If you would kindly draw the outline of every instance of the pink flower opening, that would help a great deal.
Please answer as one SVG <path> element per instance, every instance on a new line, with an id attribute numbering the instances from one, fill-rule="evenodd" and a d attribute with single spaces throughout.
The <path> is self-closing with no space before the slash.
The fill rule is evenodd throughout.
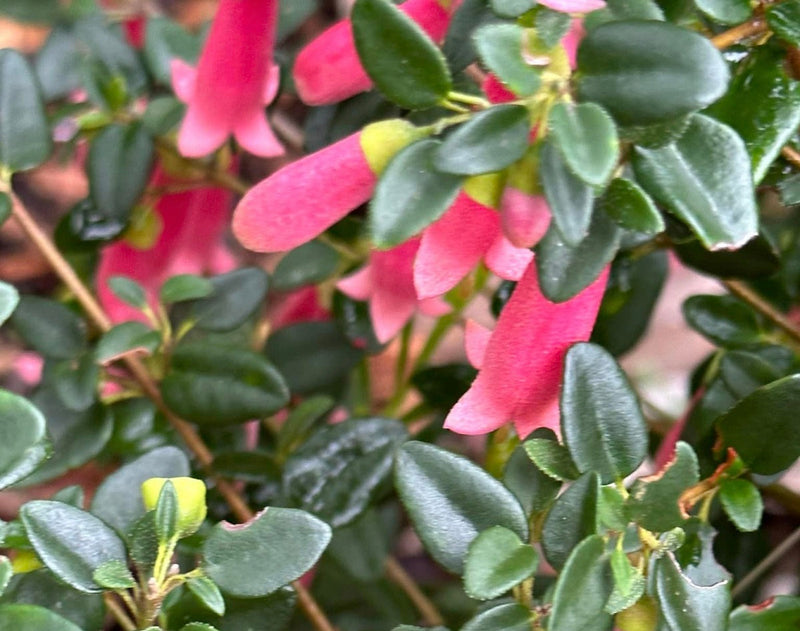
<path id="1" fill-rule="evenodd" d="M 608 268 L 588 287 L 575 297 L 563 303 L 553 303 L 546 299 L 539 288 L 535 264 L 532 260 L 502 313 L 492 334 L 474 324 L 468 327 L 467 347 L 470 360 L 477 364 L 479 372 L 473 384 L 452 409 L 445 420 L 445 427 L 460 434 L 482 434 L 490 432 L 509 422 L 513 422 L 520 437 L 525 437 L 538 427 L 558 428 L 559 416 L 558 399 L 565 354 L 572 343 L 589 340 L 607 282 Z"/>
<path id="2" fill-rule="evenodd" d="M 267 122 L 264 107 L 274 99 L 279 85 L 279 68 L 273 64 L 272 56 L 278 13 L 278 0 L 221 0 L 196 70 L 181 60 L 174 59 L 172 63 L 173 86 L 177 97 L 189 105 L 178 136 L 178 150 L 187 157 L 198 157 L 206 155 L 217 149 L 231 133 L 243 148 L 256 155 L 267 157 L 281 155 L 284 151 Z"/>
<path id="3" fill-rule="evenodd" d="M 337 102 L 372 88 L 372 82 L 360 62 L 355 46 L 350 19 L 345 19 L 326 30 L 304 48 L 296 58 L 293 73 L 295 85 L 300 98 L 309 105 L 323 105 Z M 458 3 L 453 3 L 448 11 L 438 0 L 409 0 L 398 7 L 413 20 L 436 42 L 441 42 L 445 37 L 452 12 Z"/>

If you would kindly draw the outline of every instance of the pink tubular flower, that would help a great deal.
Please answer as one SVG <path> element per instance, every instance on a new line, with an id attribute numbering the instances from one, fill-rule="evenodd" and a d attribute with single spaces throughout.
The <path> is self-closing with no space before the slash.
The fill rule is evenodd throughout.
<path id="1" fill-rule="evenodd" d="M 235 211 L 233 221 L 233 232 L 245 248 L 262 252 L 277 252 L 291 249 L 314 238 L 371 197 L 379 174 L 394 154 L 415 138 L 416 127 L 398 118 L 371 124 L 361 131 L 286 166 L 259 183 L 244 196 Z"/>
<path id="2" fill-rule="evenodd" d="M 539 288 L 535 262 L 531 262 L 500 316 L 493 333 L 472 324 L 468 329 L 467 347 L 470 360 L 480 369 L 473 384 L 452 409 L 445 420 L 445 427 L 460 434 L 481 434 L 490 432 L 508 422 L 513 422 L 520 437 L 524 437 L 539 427 L 558 428 L 558 397 L 565 353 L 571 344 L 588 339 L 597 315 L 605 288 L 608 273 L 607 269 L 588 287 L 575 297 L 563 303 L 552 303 L 543 296 Z"/>
<path id="3" fill-rule="evenodd" d="M 293 73 L 295 85 L 300 98 L 309 105 L 323 105 L 340 101 L 371 88 L 373 83 L 361 65 L 356 49 L 350 20 L 346 18 L 321 34 L 304 48 L 296 58 Z M 398 7 L 413 20 L 437 43 L 443 40 L 448 28 L 451 14 L 457 4 L 451 0 L 409 0 Z"/>
<path id="4" fill-rule="evenodd" d="M 279 85 L 279 69 L 271 62 L 278 12 L 278 0 L 221 0 L 196 70 L 178 59 L 172 61 L 173 86 L 177 96 L 189 106 L 178 136 L 178 149 L 186 157 L 200 157 L 213 151 L 223 143 L 229 134 L 233 134 L 242 147 L 253 154 L 266 157 L 281 155 L 284 149 L 274 135 L 265 117 L 264 107 L 274 99 Z"/>
<path id="5" fill-rule="evenodd" d="M 567 13 L 586 13 L 604 8 L 606 4 L 604 0 L 540 0 L 540 4 L 555 11 Z"/>
<path id="6" fill-rule="evenodd" d="M 172 275 L 187 273 L 223 273 L 234 268 L 234 261 L 222 244 L 222 237 L 227 227 L 231 197 L 227 190 L 216 188 L 201 188 L 183 192 L 164 195 L 155 208 L 163 226 L 154 245 L 146 249 L 136 247 L 122 240 L 103 249 L 96 276 L 96 284 L 100 302 L 114 322 L 129 320 L 145 320 L 140 312 L 119 300 L 110 290 L 107 283 L 110 276 L 121 275 L 129 277 L 143 285 L 151 305 L 155 301 L 162 283 Z M 163 185 L 173 180 L 158 172 L 154 177 L 155 185 Z"/>
<path id="7" fill-rule="evenodd" d="M 414 238 L 390 250 L 373 252 L 367 265 L 339 282 L 337 286 L 342 292 L 356 300 L 369 301 L 370 315 L 378 342 L 384 343 L 392 339 L 412 316 L 417 308 L 427 315 L 440 316 L 450 309 L 439 299 L 418 300 L 414 287 L 412 266 L 420 244 L 420 238 Z"/>

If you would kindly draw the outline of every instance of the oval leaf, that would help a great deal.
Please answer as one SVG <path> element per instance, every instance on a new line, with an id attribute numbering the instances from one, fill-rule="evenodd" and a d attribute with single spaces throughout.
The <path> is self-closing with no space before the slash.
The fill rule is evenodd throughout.
<path id="1" fill-rule="evenodd" d="M 546 518 L 542 533 L 542 546 L 548 562 L 557 569 L 562 568 L 573 549 L 585 538 L 596 533 L 597 528 L 600 485 L 598 475 L 594 472 L 589 472 L 579 478 L 557 499 Z"/>
<path id="2" fill-rule="evenodd" d="M 531 627 L 531 613 L 528 609 L 517 603 L 505 603 L 480 613 L 462 626 L 460 631 L 528 631 Z"/>
<path id="3" fill-rule="evenodd" d="M 233 330 L 241 325 L 261 306 L 267 293 L 269 277 L 262 269 L 254 267 L 244 267 L 209 279 L 214 291 L 209 296 L 193 303 L 191 307 L 191 317 L 196 321 L 199 328 L 209 331 L 222 332 Z"/>
<path id="4" fill-rule="evenodd" d="M 31 473 L 48 455 L 48 445 L 45 419 L 39 410 L 24 398 L 0 389 L 0 425 L 3 429 L 3 439 L 0 443 L 0 490 L 21 480 Z"/>
<path id="5" fill-rule="evenodd" d="M 489 70 L 497 76 L 511 91 L 520 96 L 528 96 L 534 94 L 539 88 L 541 84 L 539 73 L 523 57 L 523 40 L 526 30 L 517 24 L 487 24 L 475 31 L 474 38 L 476 48 L 483 62 Z"/>
<path id="6" fill-rule="evenodd" d="M 754 532 L 759 528 L 763 511 L 763 501 L 759 490 L 753 483 L 743 479 L 724 479 L 720 485 L 720 500 L 726 513 L 737 528 L 744 532 Z"/>
<path id="7" fill-rule="evenodd" d="M 569 247 L 577 247 L 587 235 L 592 217 L 594 194 L 592 187 L 585 183 L 571 172 L 559 150 L 550 142 L 545 142 L 541 149 L 540 176 L 543 189 L 553 217 L 553 222 L 560 236 Z"/>
<path id="8" fill-rule="evenodd" d="M 635 182 L 624 178 L 614 178 L 598 202 L 599 210 L 604 212 L 622 227 L 634 231 L 650 234 L 655 234 L 661 232 L 665 229 L 664 221 L 652 200 Z"/>
<path id="9" fill-rule="evenodd" d="M 466 592 L 472 599 L 487 600 L 497 598 L 532 575 L 536 570 L 538 562 L 538 555 L 533 547 L 523 543 L 515 533 L 501 526 L 495 526 L 481 533 L 470 545 L 465 565 L 464 582 Z"/>
<path id="10" fill-rule="evenodd" d="M 0 281 L 0 326 L 8 319 L 15 309 L 19 301 L 19 295 L 15 287 L 9 284 Z"/>
<path id="11" fill-rule="evenodd" d="M 0 606 L 0 628 L 18 631 L 82 631 L 75 624 L 44 607 L 26 604 L 5 604 Z"/>

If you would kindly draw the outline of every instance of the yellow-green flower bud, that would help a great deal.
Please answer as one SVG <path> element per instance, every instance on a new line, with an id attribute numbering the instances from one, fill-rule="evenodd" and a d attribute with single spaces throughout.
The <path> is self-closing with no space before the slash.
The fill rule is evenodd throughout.
<path id="1" fill-rule="evenodd" d="M 14 574 L 21 574 L 28 573 L 43 567 L 43 565 L 34 551 L 30 550 L 18 550 L 11 560 L 12 569 Z"/>
<path id="2" fill-rule="evenodd" d="M 143 483 L 141 489 L 144 504 L 147 510 L 154 510 L 158 502 L 159 496 L 163 487 L 168 480 L 172 483 L 178 500 L 178 509 L 177 528 L 180 536 L 185 537 L 197 531 L 204 520 L 207 512 L 206 501 L 206 487 L 203 481 L 187 477 L 179 477 L 175 478 L 150 478 Z"/>

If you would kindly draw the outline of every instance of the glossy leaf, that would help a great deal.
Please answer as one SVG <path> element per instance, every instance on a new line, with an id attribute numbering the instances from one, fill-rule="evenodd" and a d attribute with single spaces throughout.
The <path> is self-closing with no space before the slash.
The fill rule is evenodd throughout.
<path id="1" fill-rule="evenodd" d="M 532 438 L 525 441 L 523 447 L 531 460 L 537 467 L 551 478 L 562 482 L 575 480 L 580 476 L 580 472 L 573 461 L 566 447 L 560 444 L 555 439 L 539 438 Z"/>
<path id="2" fill-rule="evenodd" d="M 565 359 L 564 378 L 560 401 L 562 434 L 573 460 L 581 472 L 596 471 L 604 484 L 620 480 L 636 470 L 646 456 L 648 444 L 647 429 L 636 396 L 625 374 L 607 351 L 593 344 L 580 343 L 570 347 Z"/>
<path id="3" fill-rule="evenodd" d="M 59 502 L 36 500 L 23 505 L 20 514 L 28 537 L 39 558 L 53 573 L 76 590 L 88 593 L 98 592 L 102 590 L 92 579 L 94 571 L 108 561 L 126 562 L 125 546 L 114 531 L 92 514 Z"/>
<path id="4" fill-rule="evenodd" d="M 34 605 L 20 604 L 2 604 L 0 608 L 0 628 L 18 631 L 82 631 L 79 627 L 47 608 Z"/>
<path id="5" fill-rule="evenodd" d="M 262 269 L 254 267 L 243 267 L 209 279 L 213 289 L 211 295 L 192 303 L 190 312 L 198 327 L 206 331 L 221 332 L 233 330 L 241 325 L 256 312 L 263 303 L 268 289 L 268 276 Z"/>
<path id="6" fill-rule="evenodd" d="M 46 431 L 46 420 L 38 409 L 23 397 L 0 389 L 0 425 L 3 429 L 3 439 L 0 445 L 0 490 L 25 478 L 49 455 L 49 444 Z"/>
<path id="7" fill-rule="evenodd" d="M 661 232 L 665 229 L 664 221 L 652 200 L 639 185 L 632 181 L 624 178 L 615 178 L 611 182 L 605 192 L 598 200 L 598 210 L 603 211 L 623 228 L 630 230 L 647 234 L 655 234 Z"/>
<path id="8" fill-rule="evenodd" d="M 330 541 L 331 531 L 328 525 L 305 512 L 293 509 L 269 507 L 245 524 L 233 525 L 224 522 L 214 527 L 204 545 L 204 571 L 223 591 L 234 596 L 252 598 L 268 595 L 300 577 L 314 565 Z"/>
<path id="9" fill-rule="evenodd" d="M 311 241 L 296 248 L 285 255 L 278 264 L 272 276 L 272 288 L 278 291 L 286 291 L 321 282 L 334 274 L 339 264 L 339 255 L 331 246 L 319 241 Z"/>
<path id="10" fill-rule="evenodd" d="M 108 590 L 124 590 L 133 588 L 136 584 L 136 581 L 128 568 L 127 564 L 117 560 L 111 560 L 101 565 L 94 570 L 92 577 L 95 583 L 101 587 Z"/>
<path id="11" fill-rule="evenodd" d="M 763 510 L 763 502 L 759 490 L 753 483 L 743 479 L 725 479 L 720 485 L 719 497 L 725 511 L 738 529 L 744 532 L 752 532 L 759 529 Z"/>
<path id="12" fill-rule="evenodd" d="M 779 595 L 757 605 L 751 607 L 743 605 L 734 610 L 730 617 L 728 631 L 794 631 L 800 624 L 800 597 L 794 596 Z"/>
<path id="13" fill-rule="evenodd" d="M 530 459 L 523 446 L 521 446 L 514 450 L 505 467 L 503 481 L 516 497 L 527 514 L 538 513 L 547 509 L 555 498 L 562 484 L 545 473 Z"/>
<path id="14" fill-rule="evenodd" d="M 594 190 L 571 172 L 561 152 L 550 142 L 546 142 L 542 145 L 540 157 L 540 176 L 545 195 L 553 217 L 553 223 L 565 243 L 573 248 L 579 245 L 587 236 L 592 218 Z"/>
<path id="15" fill-rule="evenodd" d="M 500 483 L 483 470 L 466 459 L 429 444 L 414 441 L 405 444 L 397 453 L 395 471 L 395 482 L 400 498 L 411 518 L 417 533 L 434 559 L 453 573 L 462 573 L 468 548 L 477 535 L 491 526 L 499 525 L 507 528 L 523 539 L 527 539 L 528 531 L 527 519 L 515 497 Z M 485 506 L 492 506 L 491 511 L 486 511 Z"/>
<path id="16" fill-rule="evenodd" d="M 570 485 L 564 493 L 559 496 L 547 515 L 542 532 L 542 546 L 547 560 L 555 569 L 561 569 L 576 546 L 587 537 L 595 534 L 597 527 L 597 513 L 600 485 L 598 476 L 594 471 L 583 475 Z"/>
<path id="17" fill-rule="evenodd" d="M 694 0 L 698 9 L 717 22 L 724 24 L 736 24 L 746 21 L 752 11 L 748 0 Z"/>
<path id="18" fill-rule="evenodd" d="M 473 36 L 476 48 L 481 59 L 488 69 L 493 73 L 513 92 L 521 96 L 528 96 L 533 94 L 540 88 L 541 80 L 538 72 L 526 62 L 522 55 L 523 45 L 523 39 L 526 35 L 526 31 L 517 24 L 487 24 L 478 29 Z"/>
<path id="19" fill-rule="evenodd" d="M 501 526 L 496 526 L 483 531 L 470 545 L 465 563 L 464 582 L 466 592 L 472 598 L 480 600 L 490 600 L 500 596 L 532 575 L 536 570 L 538 562 L 538 555 L 533 547 L 522 542 L 515 533 Z"/>
<path id="20" fill-rule="evenodd" d="M 118 275 L 109 277 L 107 283 L 109 288 L 115 296 L 127 304 L 139 309 L 144 308 L 147 304 L 147 298 L 144 288 L 136 281 L 128 277 Z"/>
<path id="21" fill-rule="evenodd" d="M 358 517 L 386 484 L 391 471 L 395 450 L 409 437 L 405 427 L 398 421 L 391 419 L 373 418 L 369 419 L 352 419 L 317 431 L 288 458 L 284 467 L 283 488 L 288 497 L 299 507 L 319 517 L 336 529 Z"/>
<path id="22" fill-rule="evenodd" d="M 19 294 L 14 286 L 0 281 L 0 326 L 9 318 L 15 309 L 19 301 Z"/>
<path id="23" fill-rule="evenodd" d="M 438 172 L 434 166 L 441 143 L 435 140 L 428 139 L 411 144 L 396 155 L 389 164 L 377 185 L 369 209 L 369 228 L 371 237 L 377 248 L 387 248 L 400 244 L 421 231 L 442 216 L 455 199 L 461 186 L 462 176 Z"/>
<path id="24" fill-rule="evenodd" d="M 762 336 L 758 320 L 754 311 L 733 296 L 697 295 L 689 298 L 683 304 L 683 314 L 689 324 L 696 330 L 716 344 L 727 347 L 734 348 L 756 344 L 760 341 Z"/>
<path id="25" fill-rule="evenodd" d="M 181 274 L 169 278 L 162 286 L 159 293 L 160 301 L 165 304 L 192 300 L 196 300 L 208 297 L 212 293 L 214 288 L 209 280 L 192 274 Z"/>
<path id="26" fill-rule="evenodd" d="M 86 345 L 85 325 L 77 314 L 58 302 L 36 296 L 24 295 L 20 300 L 10 320 L 20 335 L 27 344 L 45 357 L 57 359 L 70 359 L 81 353 Z"/>
<path id="27" fill-rule="evenodd" d="M 702 35 L 665 22 L 638 20 L 627 20 L 607 23 L 589 31 L 578 49 L 578 68 L 581 74 L 578 84 L 578 96 L 581 101 L 592 101 L 604 106 L 621 125 L 650 125 L 670 120 L 699 110 L 711 104 L 725 93 L 729 77 L 727 66 L 719 52 Z"/>
<path id="28" fill-rule="evenodd" d="M 98 342 L 93 356 L 98 363 L 104 365 L 112 362 L 122 357 L 134 354 L 148 356 L 153 354 L 161 344 L 161 334 L 138 321 L 129 321 L 115 326 L 104 334 Z"/>
<path id="29" fill-rule="evenodd" d="M 610 561 L 614 585 L 613 591 L 605 605 L 605 611 L 610 614 L 614 614 L 632 607 L 644 595 L 646 580 L 639 570 L 633 567 L 627 555 L 622 548 L 618 547 L 611 554 Z"/>
<path id="30" fill-rule="evenodd" d="M 208 578 L 200 576 L 190 579 L 186 584 L 187 588 L 210 610 L 214 613 L 220 616 L 225 615 L 225 601 L 216 584 Z"/>
<path id="31" fill-rule="evenodd" d="M 710 252 L 696 240 L 675 245 L 674 251 L 683 263 L 702 272 L 726 278 L 755 279 L 772 275 L 780 269 L 782 264 L 775 247 L 763 235 L 758 235 L 736 251 L 727 251 L 723 250 Z"/>
<path id="32" fill-rule="evenodd" d="M 490 0 L 490 5 L 493 11 L 502 17 L 513 18 L 517 17 L 528 11 L 536 6 L 535 0 Z"/>
<path id="33" fill-rule="evenodd" d="M 498 105 L 478 113 L 448 136 L 438 147 L 434 156 L 434 167 L 443 172 L 459 175 L 477 175 L 501 170 L 515 162 L 523 156 L 528 148 L 529 112 L 523 105 Z"/>
<path id="34" fill-rule="evenodd" d="M 778 36 L 796 46 L 800 46 L 800 3 L 796 0 L 789 0 L 789 1 L 769 6 L 766 11 L 766 15 L 769 26 Z"/>
<path id="35" fill-rule="evenodd" d="M 461 627 L 461 631 L 526 631 L 531 628 L 530 611 L 518 603 L 505 603 L 482 612 L 467 622 Z"/>
<path id="36" fill-rule="evenodd" d="M 335 401 L 331 398 L 324 395 L 310 397 L 302 402 L 290 412 L 285 422 L 281 426 L 277 438 L 277 453 L 288 453 L 294 450 L 304 439 L 315 423 L 321 420 L 335 406 Z"/>
<path id="37" fill-rule="evenodd" d="M 452 81 L 443 55 L 417 24 L 388 0 L 357 0 L 351 14 L 355 45 L 364 68 L 379 90 L 392 101 L 407 109 L 422 109 L 433 106 L 443 100 L 451 89 Z"/>

